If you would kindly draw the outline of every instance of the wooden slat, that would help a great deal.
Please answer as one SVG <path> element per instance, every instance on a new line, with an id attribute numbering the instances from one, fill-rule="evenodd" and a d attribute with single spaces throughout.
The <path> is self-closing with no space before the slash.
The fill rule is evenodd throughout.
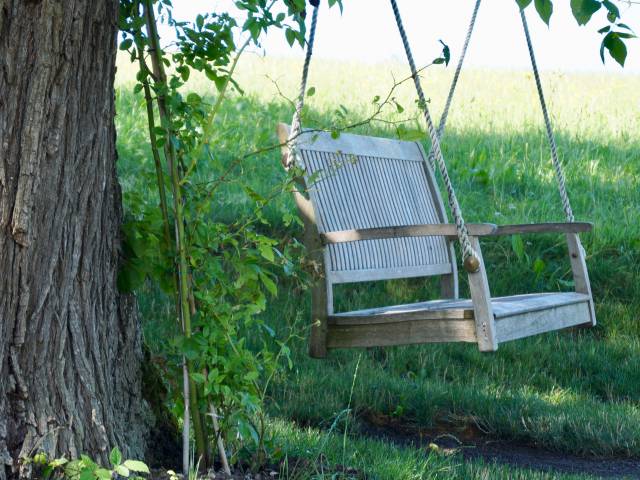
<path id="1" fill-rule="evenodd" d="M 327 341 L 328 348 L 346 348 L 403 345 L 429 343 L 458 342 L 476 342 L 474 320 L 419 320 L 387 324 L 339 325 L 330 325 L 328 330 Z"/>
<path id="2" fill-rule="evenodd" d="M 593 224 L 586 222 L 560 222 L 556 223 L 525 224 L 505 225 L 499 225 L 496 230 L 488 235 L 532 234 L 539 233 L 575 233 L 588 232 L 593 229 Z"/>
<path id="3" fill-rule="evenodd" d="M 469 286 L 471 295 L 473 301 L 474 315 L 476 326 L 478 345 L 480 351 L 494 351 L 498 349 L 498 344 L 495 333 L 495 321 L 486 271 L 482 255 L 481 248 L 478 237 L 470 236 L 471 245 L 478 257 L 480 266 L 477 272 L 472 273 L 468 273 Z"/>
<path id="4" fill-rule="evenodd" d="M 367 309 L 332 314 L 329 318 L 329 323 L 338 324 L 385 323 L 424 318 L 443 318 L 474 319 L 474 313 L 473 302 L 469 299 L 447 299 Z M 558 307 L 588 302 L 589 296 L 573 292 L 555 292 L 551 293 L 537 293 L 491 298 L 491 305 L 494 316 L 497 319 L 528 313 L 543 311 Z"/>
<path id="5" fill-rule="evenodd" d="M 506 317 L 496 320 L 496 335 L 500 343 L 552 331 L 584 324 L 590 322 L 589 302 L 585 301 L 577 303 L 569 304 L 537 311 L 532 311 Z"/>
<path id="6" fill-rule="evenodd" d="M 321 233 L 321 238 L 324 244 L 330 244 L 368 240 L 375 240 L 393 238 L 431 236 L 445 236 L 457 238 L 456 226 L 453 224 L 427 224 L 425 225 L 413 225 L 393 226 L 377 228 L 356 229 Z M 469 235 L 478 236 L 492 235 L 497 229 L 496 225 L 487 223 L 475 224 L 470 223 L 466 224 Z"/>
<path id="7" fill-rule="evenodd" d="M 433 319 L 473 320 L 473 310 L 469 300 L 439 300 L 409 304 L 360 310 L 356 311 L 334 314 L 329 317 L 329 325 L 351 325 L 372 324 L 391 323 L 407 321 Z"/>
<path id="8" fill-rule="evenodd" d="M 331 281 L 334 283 L 349 283 L 371 281 L 421 277 L 439 275 L 444 275 L 452 273 L 452 268 L 450 264 L 436 264 L 407 267 L 348 270 L 341 271 L 337 270 L 330 271 Z"/>
<path id="9" fill-rule="evenodd" d="M 411 142 L 392 139 L 358 135 L 343 133 L 336 139 L 331 138 L 330 132 L 305 130 L 301 135 L 298 142 L 299 148 L 321 152 L 323 151 L 331 153 L 338 152 L 345 155 L 349 155 L 380 156 L 380 152 L 384 152 L 384 158 L 414 161 L 421 161 L 421 157 L 415 142 Z"/>
<path id="10" fill-rule="evenodd" d="M 543 311 L 549 309 L 561 306 L 587 302 L 590 298 L 586 295 L 574 292 L 556 292 L 552 293 L 545 293 L 525 294 L 492 298 L 492 304 L 493 312 L 496 319 L 507 317 L 512 315 Z"/>
<path id="11" fill-rule="evenodd" d="M 573 277 L 575 286 L 575 291 L 589 297 L 589 306 L 590 322 L 591 326 L 595 326 L 597 322 L 595 312 L 589 276 L 586 264 L 586 257 L 584 249 L 577 234 L 569 232 L 566 236 Z"/>

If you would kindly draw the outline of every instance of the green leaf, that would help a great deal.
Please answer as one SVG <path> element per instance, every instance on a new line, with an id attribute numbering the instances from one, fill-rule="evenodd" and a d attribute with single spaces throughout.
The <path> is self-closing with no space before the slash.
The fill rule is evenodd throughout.
<path id="1" fill-rule="evenodd" d="M 127 38 L 121 42 L 119 47 L 121 51 L 122 50 L 127 50 L 132 47 L 133 41 L 131 38 Z"/>
<path id="2" fill-rule="evenodd" d="M 79 480 L 95 480 L 94 472 L 92 469 L 88 468 L 83 468 L 85 469 L 82 469 L 79 476 Z"/>
<path id="3" fill-rule="evenodd" d="M 117 466 L 115 465 L 120 465 L 122 462 L 122 456 L 121 451 L 117 448 L 119 447 L 114 447 L 110 453 L 109 458 L 112 465 Z"/>
<path id="4" fill-rule="evenodd" d="M 609 0 L 603 0 L 602 4 L 604 5 L 604 6 L 608 11 L 607 17 L 609 21 L 613 23 L 616 19 L 620 18 L 620 12 L 617 6 L 614 4 Z"/>
<path id="5" fill-rule="evenodd" d="M 539 277 L 544 271 L 546 267 L 546 265 L 544 261 L 540 258 L 536 258 L 536 259 L 533 264 L 533 270 L 537 277 Z"/>
<path id="6" fill-rule="evenodd" d="M 516 0 L 516 2 L 520 8 L 520 9 L 524 9 L 530 4 L 532 0 Z"/>
<path id="7" fill-rule="evenodd" d="M 68 461 L 65 457 L 62 457 L 55 459 L 50 462 L 49 465 L 54 468 L 57 468 L 64 465 L 68 463 Z"/>
<path id="8" fill-rule="evenodd" d="M 570 4 L 571 6 L 572 12 L 576 20 L 579 25 L 584 25 L 589 22 L 593 14 L 599 10 L 602 5 L 599 1 L 595 0 L 571 0 Z"/>
<path id="9" fill-rule="evenodd" d="M 122 464 L 131 471 L 138 473 L 150 473 L 149 468 L 144 462 L 135 460 L 127 460 Z"/>
<path id="10" fill-rule="evenodd" d="M 183 81 L 185 82 L 189 79 L 190 75 L 190 71 L 189 67 L 185 66 L 181 67 L 180 66 L 179 72 Z"/>
<path id="11" fill-rule="evenodd" d="M 198 14 L 196 18 L 196 24 L 199 30 L 202 30 L 204 23 L 204 17 L 200 14 Z"/>
<path id="12" fill-rule="evenodd" d="M 547 25 L 549 25 L 550 18 L 553 12 L 553 5 L 551 0 L 535 0 L 534 4 L 536 9 L 540 16 Z"/>
<path id="13" fill-rule="evenodd" d="M 443 47 L 442 54 L 445 64 L 448 66 L 450 59 L 450 49 L 448 45 L 446 44 L 441 40 L 439 40 Z"/>
<path id="14" fill-rule="evenodd" d="M 114 470 L 117 474 L 123 477 L 128 478 L 130 474 L 130 472 L 128 468 L 123 465 L 119 465 L 115 467 Z"/>
<path id="15" fill-rule="evenodd" d="M 513 235 L 511 239 L 512 247 L 515 254 L 519 261 L 523 261 L 525 258 L 525 254 L 524 243 L 520 235 Z"/>
<path id="16" fill-rule="evenodd" d="M 187 95 L 186 99 L 187 103 L 194 105 L 200 104 L 202 101 L 201 96 L 196 93 L 192 92 Z"/>
<path id="17" fill-rule="evenodd" d="M 310 87 L 307 91 L 307 97 L 310 97 L 314 95 L 316 91 L 316 88 L 314 87 Z"/>
<path id="18" fill-rule="evenodd" d="M 274 255 L 273 249 L 270 245 L 264 244 L 260 244 L 259 247 L 258 247 L 263 258 L 267 259 L 268 261 L 273 262 L 275 258 Z"/>
<path id="19" fill-rule="evenodd" d="M 277 296 L 277 287 L 275 283 L 266 275 L 262 273 L 260 273 L 260 278 L 262 282 L 267 289 L 273 296 Z"/>
<path id="20" fill-rule="evenodd" d="M 109 470 L 102 468 L 98 468 L 94 473 L 95 477 L 99 479 L 106 480 L 111 480 L 112 476 L 112 472 Z"/>
<path id="21" fill-rule="evenodd" d="M 285 36 L 289 46 L 293 46 L 296 40 L 296 35 L 294 30 L 293 32 L 293 30 L 289 28 L 285 30 Z"/>
<path id="22" fill-rule="evenodd" d="M 604 38 L 601 45 L 600 54 L 602 60 L 604 63 L 604 49 L 606 48 L 611 56 L 615 60 L 622 66 L 624 67 L 627 54 L 627 48 L 617 32 L 609 32 Z"/>

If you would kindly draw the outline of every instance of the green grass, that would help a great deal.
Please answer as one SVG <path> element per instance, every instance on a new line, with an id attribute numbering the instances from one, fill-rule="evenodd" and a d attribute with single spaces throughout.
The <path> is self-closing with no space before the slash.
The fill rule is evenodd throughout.
<path id="1" fill-rule="evenodd" d="M 459 479 L 494 480 L 504 479 L 515 480 L 558 480 L 587 479 L 592 477 L 553 473 L 545 473 L 490 464 L 479 461 L 465 463 L 456 455 L 448 454 L 441 450 L 427 454 L 425 450 L 398 447 L 380 440 L 351 439 L 344 445 L 342 436 L 333 432 L 310 427 L 302 428 L 288 421 L 274 421 L 271 427 L 288 460 L 289 468 L 282 468 L 284 478 L 304 480 L 311 479 L 330 479 L 333 472 L 329 468 L 338 465 L 352 468 L 372 479 L 407 480 L 455 480 Z M 316 461 L 316 467 L 300 468 L 302 458 Z M 330 466 L 324 471 L 322 465 Z"/>
<path id="2" fill-rule="evenodd" d="M 497 438 L 524 441 L 560 451 L 604 457 L 640 457 L 640 326 L 637 316 L 640 306 L 640 124 L 636 109 L 640 101 L 640 77 L 544 74 L 544 82 L 567 175 L 569 191 L 577 218 L 595 222 L 595 232 L 583 236 L 597 306 L 598 326 L 591 330 L 550 334 L 502 345 L 496 354 L 480 354 L 475 345 L 434 345 L 334 352 L 324 361 L 307 359 L 305 344 L 294 345 L 295 369 L 279 377 L 271 389 L 270 408 L 293 451 L 318 442 L 326 434 L 298 429 L 287 422 L 327 429 L 347 406 L 355 364 L 362 354 L 352 405 L 357 414 L 374 411 L 423 426 L 448 424 L 453 431 L 473 423 Z M 473 71 L 464 72 L 442 145 L 467 221 L 510 223 L 563 220 L 533 83 L 529 73 Z M 275 123 L 291 119 L 292 105 L 278 94 L 273 79 L 285 95 L 295 96 L 299 65 L 295 61 L 249 58 L 242 66 L 238 80 L 247 93 L 225 102 L 216 137 L 216 157 L 197 173 L 200 181 L 215 179 L 232 158 L 275 143 Z M 347 121 L 369 116 L 373 96 L 386 94 L 392 83 L 390 72 L 401 78 L 405 70 L 399 65 L 364 65 L 315 61 L 310 81 L 317 93 L 308 100 L 307 125 L 329 125 L 339 104 L 348 107 Z M 571 277 L 563 239 L 552 236 L 524 238 L 528 261 L 519 260 L 507 238 L 483 243 L 493 295 L 566 288 Z M 547 477 L 457 460 L 433 459 L 416 450 L 392 448 L 366 439 L 353 439 L 352 447 L 373 474 L 386 478 L 542 478 Z M 147 195 L 142 178 L 152 175 L 152 162 L 145 146 L 145 122 L 140 100 L 130 93 L 131 70 L 120 66 L 117 98 L 119 166 L 124 195 Z M 435 293 L 429 281 L 409 280 L 340 287 L 336 298 L 339 309 L 427 299 Z M 268 323 L 281 330 L 307 316 L 309 297 L 282 280 L 279 294 L 264 315 Z M 245 160 L 233 173 L 266 194 L 283 178 L 277 149 Z M 248 213 L 251 205 L 233 181 L 219 190 L 212 200 L 219 219 L 230 219 Z M 150 292 L 140 296 L 149 341 L 163 337 L 163 303 Z M 280 195 L 266 208 L 272 235 L 300 235 L 299 229 L 284 226 L 282 215 L 295 209 L 291 198 Z M 435 68 L 426 73 L 425 85 L 434 114 L 441 110 L 451 72 Z M 404 116 L 414 114 L 413 93 L 408 83 L 397 90 L 397 100 L 408 109 Z M 377 122 L 358 131 L 393 137 L 393 128 Z M 204 80 L 195 78 L 188 87 L 212 95 Z M 546 268 L 537 276 L 532 263 L 540 257 Z M 387 119 L 398 120 L 400 114 L 388 114 Z M 437 473 L 441 465 L 449 473 Z"/>

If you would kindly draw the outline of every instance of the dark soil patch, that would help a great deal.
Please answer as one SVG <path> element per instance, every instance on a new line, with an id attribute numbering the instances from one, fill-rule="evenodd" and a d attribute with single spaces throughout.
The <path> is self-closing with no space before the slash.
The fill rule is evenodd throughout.
<path id="1" fill-rule="evenodd" d="M 449 425 L 444 425 L 428 429 L 404 423 L 400 420 L 379 414 L 369 412 L 361 416 L 360 428 L 363 435 L 384 439 L 396 444 L 428 449 L 437 449 L 445 453 L 458 453 L 465 459 L 482 459 L 488 463 L 494 462 L 518 467 L 543 471 L 590 475 L 603 478 L 617 478 L 640 479 L 640 460 L 623 458 L 609 458 L 605 459 L 587 458 L 553 451 L 522 443 L 501 440 L 492 438 L 473 426 L 456 429 Z"/>

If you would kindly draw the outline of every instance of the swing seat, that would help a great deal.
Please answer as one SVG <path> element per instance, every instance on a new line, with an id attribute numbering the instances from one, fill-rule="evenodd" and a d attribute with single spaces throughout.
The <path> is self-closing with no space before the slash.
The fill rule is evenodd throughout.
<path id="1" fill-rule="evenodd" d="M 386 346 L 427 343 L 454 342 L 477 342 L 473 303 L 471 299 L 449 299 L 339 313 L 328 316 L 328 327 L 327 348 Z M 590 316 L 590 296 L 574 292 L 518 295 L 492 298 L 491 304 L 495 321 L 496 336 L 499 343 L 583 324 Z"/>
<path id="2" fill-rule="evenodd" d="M 471 242 L 480 262 L 478 272 L 468 273 L 471 299 L 458 299 L 457 264 L 453 244 L 457 239 L 455 224 L 448 222 L 443 203 L 424 149 L 420 143 L 348 134 L 343 134 L 335 139 L 327 132 L 305 131 L 296 139 L 295 164 L 302 169 L 297 182 L 304 187 L 293 192 L 305 229 L 305 244 L 319 272 L 312 288 L 312 326 L 310 338 L 310 356 L 324 358 L 328 349 L 440 342 L 477 342 L 481 351 L 495 351 L 502 342 L 584 324 L 595 325 L 595 315 L 584 255 L 578 234 L 591 230 L 592 224 L 580 222 L 498 226 L 491 224 L 466 224 Z M 481 237 L 536 233 L 562 233 L 566 236 L 576 292 L 531 294 L 491 298 L 479 241 Z M 441 279 L 441 300 L 379 308 L 335 313 L 333 305 L 333 286 L 337 284 L 439 275 Z M 289 127 L 282 123 L 278 127 L 278 136 L 283 145 L 283 163 L 289 166 Z"/>

